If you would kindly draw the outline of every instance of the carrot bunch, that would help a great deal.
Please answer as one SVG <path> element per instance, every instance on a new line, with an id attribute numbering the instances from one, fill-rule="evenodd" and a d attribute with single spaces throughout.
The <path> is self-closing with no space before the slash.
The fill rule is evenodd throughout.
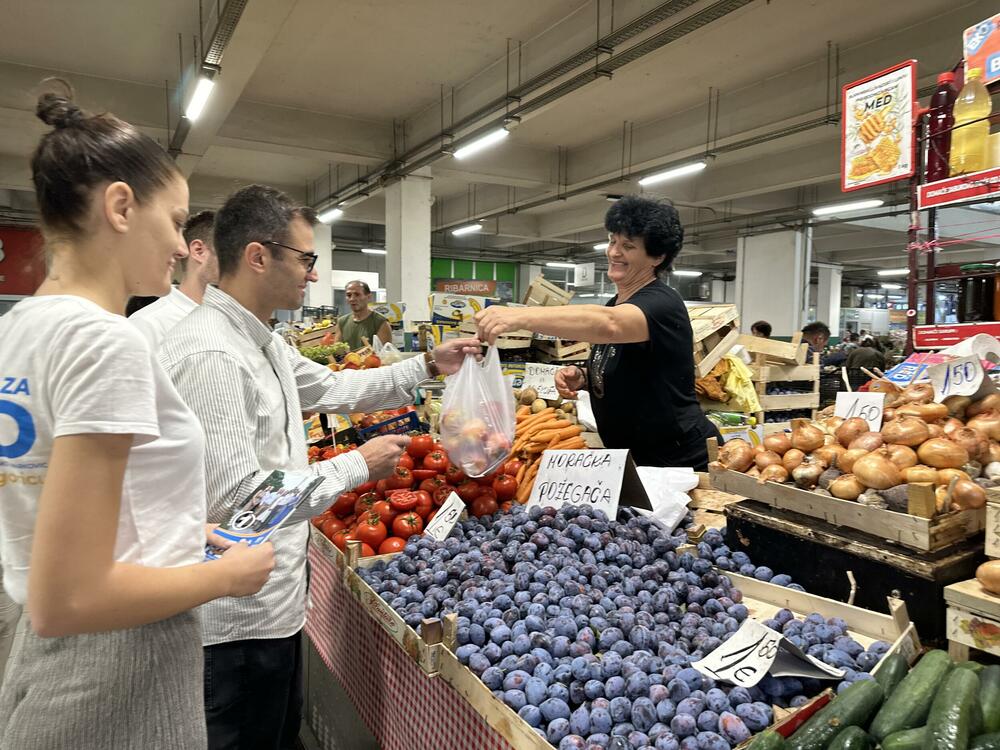
<path id="1" fill-rule="evenodd" d="M 555 408 L 549 407 L 533 415 L 529 406 L 523 406 L 518 409 L 516 416 L 517 422 L 512 452 L 514 456 L 522 458 L 524 462 L 517 476 L 518 488 L 516 498 L 519 503 L 526 503 L 531 494 L 542 453 L 546 450 L 572 450 L 585 448 L 586 444 L 582 438 L 583 426 L 575 425 L 557 415 Z"/>

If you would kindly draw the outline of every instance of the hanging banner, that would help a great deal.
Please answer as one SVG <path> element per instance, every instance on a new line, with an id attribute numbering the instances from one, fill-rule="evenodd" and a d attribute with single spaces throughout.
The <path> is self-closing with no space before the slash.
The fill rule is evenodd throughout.
<path id="1" fill-rule="evenodd" d="M 911 60 L 844 86 L 842 92 L 842 113 L 841 190 L 846 192 L 911 177 L 915 170 L 915 151 L 912 125 L 916 100 L 916 60 Z"/>
<path id="2" fill-rule="evenodd" d="M 458 294 L 473 295 L 489 297 L 495 296 L 497 285 L 497 281 L 487 280 L 455 279 L 435 279 L 435 291 L 450 294 Z"/>

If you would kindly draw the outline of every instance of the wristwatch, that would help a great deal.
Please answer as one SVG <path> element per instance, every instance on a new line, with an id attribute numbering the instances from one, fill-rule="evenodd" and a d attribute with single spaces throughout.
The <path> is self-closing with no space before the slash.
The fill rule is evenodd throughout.
<path id="1" fill-rule="evenodd" d="M 424 362 L 431 377 L 437 377 L 441 374 L 434 358 L 433 352 L 429 351 L 424 353 Z"/>
<path id="2" fill-rule="evenodd" d="M 579 371 L 584 383 L 584 386 L 587 386 L 589 382 L 588 374 L 586 370 L 578 365 L 576 365 L 577 370 Z"/>

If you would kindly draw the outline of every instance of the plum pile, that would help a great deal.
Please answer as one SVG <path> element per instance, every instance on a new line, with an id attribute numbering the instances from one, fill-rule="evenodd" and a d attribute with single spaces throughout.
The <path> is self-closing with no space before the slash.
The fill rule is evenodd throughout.
<path id="1" fill-rule="evenodd" d="M 687 540 L 683 532 L 671 537 L 643 516 L 617 522 L 587 507 L 566 506 L 562 510 L 514 507 L 513 512 L 461 522 L 442 543 L 426 537 L 411 537 L 400 555 L 357 572 L 415 630 L 425 618 L 457 613 L 456 655 L 490 690 L 555 747 L 566 749 L 728 750 L 772 722 L 772 705 L 797 706 L 822 689 L 820 681 L 770 677 L 750 690 L 716 683 L 689 666 L 728 639 L 749 615 L 741 594 L 713 564 L 715 550 L 722 542 L 709 534 L 696 553 L 676 551 Z M 851 667 L 847 680 L 868 679 L 866 651 L 846 636 L 841 622 L 796 621 L 786 609 L 774 618 L 807 648 Z"/>

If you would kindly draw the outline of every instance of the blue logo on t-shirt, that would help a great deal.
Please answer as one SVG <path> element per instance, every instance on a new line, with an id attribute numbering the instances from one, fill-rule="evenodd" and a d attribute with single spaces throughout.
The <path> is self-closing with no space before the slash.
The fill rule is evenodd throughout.
<path id="1" fill-rule="evenodd" d="M 17 458 L 26 454 L 34 444 L 36 437 L 36 432 L 33 418 L 28 410 L 12 401 L 0 400 L 0 415 L 5 415 L 12 418 L 18 429 L 14 441 L 6 444 L 0 442 L 0 458 Z"/>

